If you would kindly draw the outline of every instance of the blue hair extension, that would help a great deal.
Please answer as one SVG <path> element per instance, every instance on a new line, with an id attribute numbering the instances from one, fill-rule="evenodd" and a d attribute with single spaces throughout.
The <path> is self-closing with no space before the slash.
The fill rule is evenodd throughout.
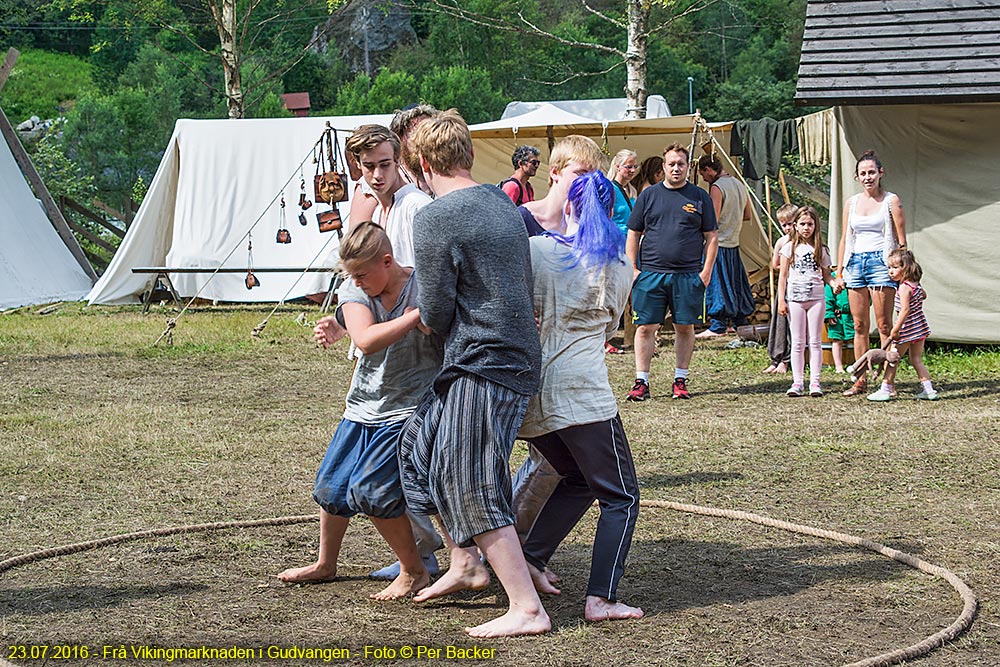
<path id="1" fill-rule="evenodd" d="M 617 260 L 624 251 L 625 240 L 617 226 L 611 219 L 610 214 L 614 200 L 614 187 L 605 175 L 598 170 L 578 176 L 572 183 L 567 196 L 578 225 L 578 229 L 572 241 L 574 260 L 568 269 L 582 263 L 585 267 L 601 269 Z"/>

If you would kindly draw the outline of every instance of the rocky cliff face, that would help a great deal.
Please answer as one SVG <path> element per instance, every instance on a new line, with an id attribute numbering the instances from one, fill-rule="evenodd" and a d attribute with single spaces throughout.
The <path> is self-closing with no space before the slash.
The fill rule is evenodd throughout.
<path id="1" fill-rule="evenodd" d="M 394 2 L 383 0 L 354 0 L 333 14 L 323 25 L 315 29 L 323 34 L 317 42 L 317 50 L 324 53 L 334 47 L 341 58 L 347 61 L 352 71 L 373 74 L 392 49 L 399 44 L 415 42 L 417 38 L 411 24 L 411 13 Z"/>

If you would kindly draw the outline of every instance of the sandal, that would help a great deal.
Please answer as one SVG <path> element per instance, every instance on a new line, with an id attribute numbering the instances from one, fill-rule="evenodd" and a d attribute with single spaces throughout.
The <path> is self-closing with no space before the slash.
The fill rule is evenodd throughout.
<path id="1" fill-rule="evenodd" d="M 843 396 L 856 396 L 867 392 L 867 378 L 861 378 L 854 382 L 854 383 L 850 388 L 843 392 Z"/>

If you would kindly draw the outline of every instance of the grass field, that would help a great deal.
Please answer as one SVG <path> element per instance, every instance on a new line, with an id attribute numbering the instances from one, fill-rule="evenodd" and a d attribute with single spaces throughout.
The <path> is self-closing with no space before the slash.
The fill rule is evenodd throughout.
<path id="1" fill-rule="evenodd" d="M 840 665 L 917 642 L 957 618 L 962 602 L 946 583 L 869 552 L 742 522 L 643 508 L 621 590 L 622 600 L 645 608 L 642 621 L 589 625 L 581 619 L 595 513 L 588 514 L 551 563 L 564 579 L 564 595 L 544 600 L 555 627 L 549 636 L 483 642 L 468 640 L 461 629 L 496 616 L 506 605 L 500 586 L 427 604 L 370 602 L 366 596 L 379 588 L 363 575 L 393 558 L 366 519 L 353 521 L 342 556 L 341 580 L 325 585 L 285 586 L 273 575 L 316 556 L 316 523 L 171 536 L 42 561 L 0 574 L 0 657 L 21 664 L 166 664 L 167 657 L 141 660 L 132 647 L 249 647 L 256 655 L 250 660 L 190 661 L 184 664 L 321 664 L 321 658 L 296 657 L 294 646 L 349 649 L 351 665 L 449 663 L 448 647 L 494 649 L 482 662 L 495 665 L 644 665 L 765 666 Z M 284 307 L 256 339 L 249 335 L 267 310 L 207 308 L 183 316 L 173 333 L 173 345 L 152 346 L 170 313 L 64 305 L 46 316 L 31 308 L 0 316 L 0 560 L 48 547 L 150 528 L 315 513 L 310 495 L 313 475 L 340 414 L 350 373 L 345 344 L 323 353 L 311 341 L 312 307 Z M 1000 611 L 997 607 L 1000 547 L 1000 350 L 936 348 L 925 359 L 943 400 L 917 403 L 915 375 L 906 364 L 900 374 L 900 399 L 884 405 L 840 397 L 841 378 L 825 371 L 826 397 L 786 399 L 789 378 L 759 374 L 766 361 L 763 350 L 724 350 L 726 340 L 697 343 L 688 402 L 669 400 L 672 345 L 667 337 L 653 365 L 653 401 L 619 405 L 635 458 L 644 497 L 747 511 L 867 537 L 949 568 L 973 587 L 980 599 L 980 613 L 968 634 L 915 663 L 929 666 L 1000 665 Z M 23 645 L 87 647 L 88 659 L 17 659 Z M 439 657 L 381 659 L 365 647 L 441 649 Z M 631 384 L 632 357 L 609 357 L 613 384 L 622 396 Z M 268 645 L 285 650 L 267 658 Z"/>

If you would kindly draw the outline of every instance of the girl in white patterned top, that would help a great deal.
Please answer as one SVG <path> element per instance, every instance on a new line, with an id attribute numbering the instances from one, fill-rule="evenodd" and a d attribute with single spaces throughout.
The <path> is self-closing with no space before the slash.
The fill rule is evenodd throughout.
<path id="1" fill-rule="evenodd" d="M 805 206 L 799 208 L 795 216 L 795 224 L 790 241 L 780 251 L 781 261 L 778 291 L 780 314 L 788 317 L 791 335 L 791 359 L 793 383 L 786 394 L 792 398 L 803 394 L 804 351 L 808 342 L 810 375 L 809 395 L 815 397 L 822 396 L 820 377 L 822 361 L 822 330 L 825 311 L 825 283 L 840 292 L 840 285 L 834 286 L 830 268 L 831 263 L 828 249 L 823 244 L 817 211 L 813 207 Z"/>

